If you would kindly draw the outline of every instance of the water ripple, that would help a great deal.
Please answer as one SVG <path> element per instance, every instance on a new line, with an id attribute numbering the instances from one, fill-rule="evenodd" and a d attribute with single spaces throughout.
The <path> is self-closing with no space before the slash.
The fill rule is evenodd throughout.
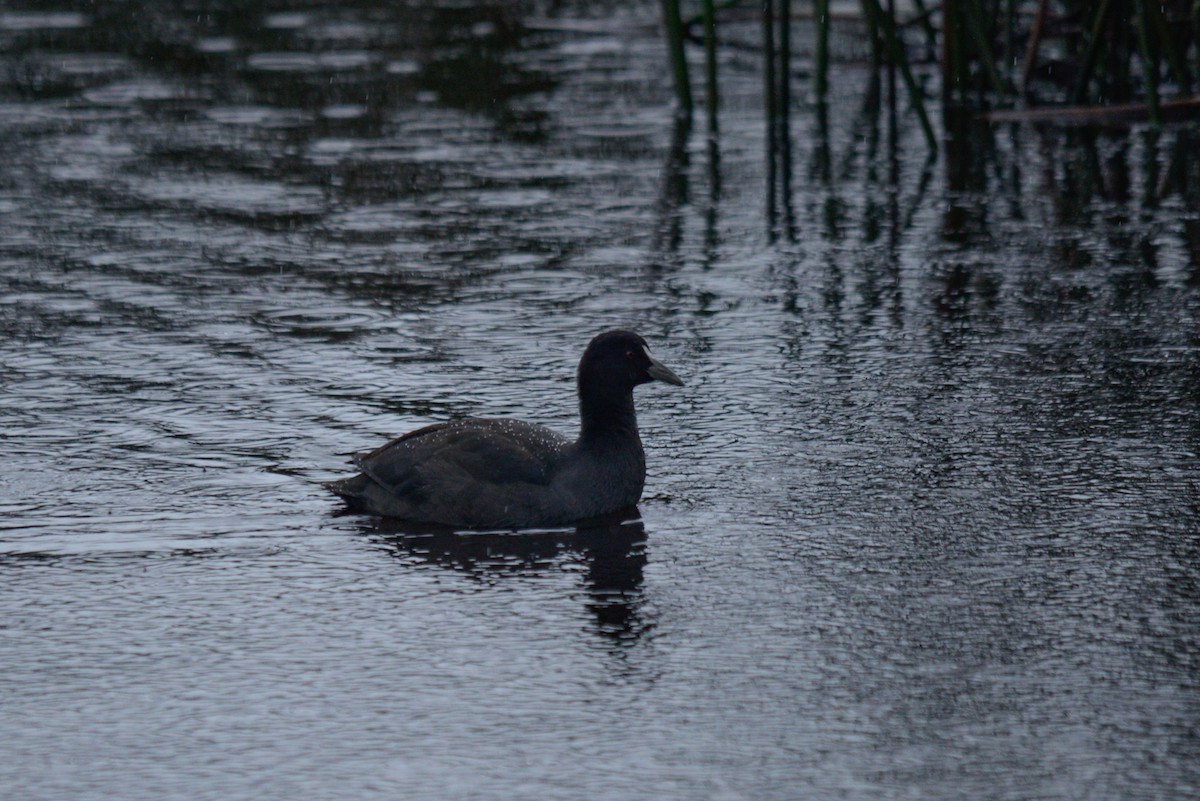
<path id="1" fill-rule="evenodd" d="M 346 307 L 327 306 L 313 309 L 293 309 L 289 308 L 263 309 L 256 313 L 255 321 L 272 332 L 337 339 L 362 333 L 387 316 L 380 310 Z"/>

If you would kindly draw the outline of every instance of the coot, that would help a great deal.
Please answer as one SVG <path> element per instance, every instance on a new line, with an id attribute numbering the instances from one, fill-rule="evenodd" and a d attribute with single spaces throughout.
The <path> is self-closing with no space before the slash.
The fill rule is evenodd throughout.
<path id="1" fill-rule="evenodd" d="M 353 509 L 418 523 L 477 529 L 523 528 L 566 524 L 622 510 L 638 503 L 645 481 L 645 457 L 637 426 L 632 391 L 635 386 L 655 380 L 678 386 L 684 382 L 651 354 L 644 339 L 631 331 L 613 330 L 596 336 L 587 347 L 576 371 L 581 423 L 579 437 L 574 441 L 545 427 L 518 420 L 469 418 L 428 426 L 409 433 L 354 460 L 361 474 L 326 485 Z"/>

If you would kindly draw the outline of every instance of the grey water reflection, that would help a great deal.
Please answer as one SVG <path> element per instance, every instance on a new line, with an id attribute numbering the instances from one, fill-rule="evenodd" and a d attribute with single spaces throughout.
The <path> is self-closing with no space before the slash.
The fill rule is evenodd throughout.
<path id="1" fill-rule="evenodd" d="M 581 568 L 586 592 L 586 607 L 594 616 L 597 632 L 618 647 L 633 645 L 653 625 L 643 615 L 643 571 L 647 561 L 645 527 L 640 519 L 627 520 L 618 515 L 611 523 L 600 521 L 568 531 L 472 533 L 433 529 L 420 531 L 397 521 L 372 520 L 361 523 L 364 534 L 374 539 L 405 564 L 417 560 L 464 574 L 480 582 L 502 581 L 509 575 L 528 577 L 562 569 L 565 562 Z"/>
<path id="2" fill-rule="evenodd" d="M 0 18 L 0 788 L 26 799 L 718 798 L 1187 798 L 1200 783 L 1200 455 L 1200 150 L 1195 129 L 1069 130 L 963 125 L 931 163 L 913 116 L 855 61 L 839 64 L 832 102 L 814 106 L 801 67 L 784 130 L 765 127 L 760 65 L 742 49 L 722 50 L 720 136 L 710 139 L 674 121 L 653 3 L 136 3 L 112 3 L 8 3 Z M 469 535 L 413 531 L 341 512 L 320 483 L 345 473 L 344 455 L 455 415 L 521 416 L 570 434 L 577 423 L 572 373 L 586 340 L 614 324 L 637 328 L 689 382 L 676 394 L 641 388 L 636 401 L 650 472 L 637 521 L 569 531 Z M 733 20 L 722 41 L 757 41 L 758 21 Z"/>

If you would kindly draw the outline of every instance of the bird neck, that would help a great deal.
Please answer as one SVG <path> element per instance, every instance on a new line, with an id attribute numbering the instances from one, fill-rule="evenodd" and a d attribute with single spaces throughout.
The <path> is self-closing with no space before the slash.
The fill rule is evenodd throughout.
<path id="1" fill-rule="evenodd" d="M 580 440 L 585 443 L 594 443 L 601 439 L 612 441 L 628 440 L 640 443 L 633 397 L 631 389 L 619 390 L 609 390 L 581 393 L 580 400 L 581 433 Z"/>

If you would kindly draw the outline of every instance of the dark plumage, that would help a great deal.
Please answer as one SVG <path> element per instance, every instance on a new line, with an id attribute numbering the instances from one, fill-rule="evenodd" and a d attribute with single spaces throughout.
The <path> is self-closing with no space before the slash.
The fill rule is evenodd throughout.
<path id="1" fill-rule="evenodd" d="M 581 421 L 580 436 L 573 441 L 543 426 L 517 420 L 471 418 L 436 424 L 410 432 L 370 453 L 354 458 L 361 474 L 326 485 L 353 509 L 420 523 L 478 529 L 519 528 L 566 524 L 632 507 L 640 499 L 645 477 L 645 457 L 638 431 L 632 393 L 635 386 L 656 380 L 680 386 L 684 382 L 650 354 L 646 341 L 632 331 L 614 330 L 595 337 L 586 348 L 577 371 Z"/>

